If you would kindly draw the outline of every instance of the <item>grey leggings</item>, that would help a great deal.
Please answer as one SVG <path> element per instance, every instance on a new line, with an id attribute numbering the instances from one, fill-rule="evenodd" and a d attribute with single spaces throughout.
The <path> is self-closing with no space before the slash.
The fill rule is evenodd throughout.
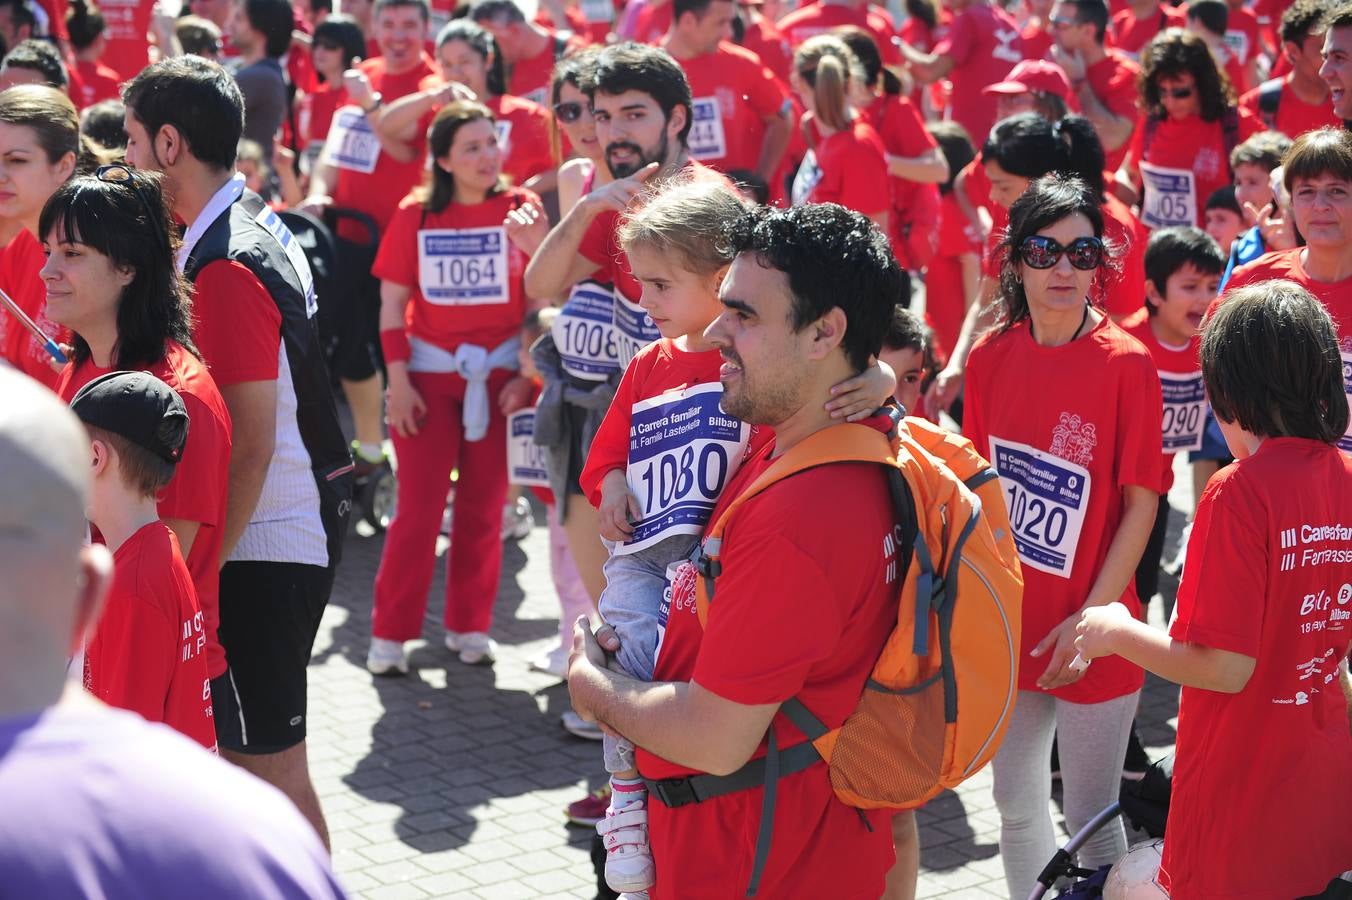
<path id="1" fill-rule="evenodd" d="M 1097 704 L 1077 704 L 1059 700 L 1040 692 L 1020 691 L 1004 740 L 993 761 L 994 799 L 1001 817 L 1000 849 L 1010 900 L 1025 900 L 1039 875 L 1058 847 L 1048 804 L 1051 796 L 1050 754 L 1053 738 L 1057 739 L 1064 794 L 1064 812 L 1069 831 L 1073 835 L 1096 814 L 1117 799 L 1129 732 L 1137 708 L 1138 692 Z M 1102 828 L 1078 853 L 1078 863 L 1087 869 L 1115 863 L 1126 850 L 1125 835 L 1119 819 Z"/>

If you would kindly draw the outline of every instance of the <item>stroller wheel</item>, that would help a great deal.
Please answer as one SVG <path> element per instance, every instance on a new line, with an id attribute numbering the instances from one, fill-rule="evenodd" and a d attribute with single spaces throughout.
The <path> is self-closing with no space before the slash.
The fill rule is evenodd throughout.
<path id="1" fill-rule="evenodd" d="M 377 533 L 386 531 L 395 513 L 397 485 L 393 471 L 386 465 L 366 479 L 360 487 L 358 502 L 362 511 L 362 519 Z"/>

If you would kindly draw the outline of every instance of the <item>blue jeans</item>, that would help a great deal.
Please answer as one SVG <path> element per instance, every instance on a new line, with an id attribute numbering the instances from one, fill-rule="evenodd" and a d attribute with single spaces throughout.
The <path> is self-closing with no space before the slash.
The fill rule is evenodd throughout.
<path id="1" fill-rule="evenodd" d="M 652 679 L 655 662 L 659 624 L 659 608 L 662 602 L 668 564 L 687 558 L 700 539 L 698 535 L 674 535 L 644 549 L 628 554 L 616 554 L 614 542 L 605 542 L 610 555 L 603 569 L 607 583 L 597 604 L 602 617 L 614 630 L 620 641 L 620 649 L 616 656 L 617 665 L 627 675 L 645 681 Z M 606 734 L 603 740 L 604 761 L 607 772 L 625 771 L 634 768 L 633 745 L 627 740 Z"/>

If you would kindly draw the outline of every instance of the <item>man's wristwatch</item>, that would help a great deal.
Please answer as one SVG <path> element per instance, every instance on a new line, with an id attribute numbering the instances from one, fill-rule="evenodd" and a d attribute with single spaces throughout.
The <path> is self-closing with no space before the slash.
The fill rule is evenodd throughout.
<path id="1" fill-rule="evenodd" d="M 367 114 L 373 113 L 380 108 L 383 102 L 383 95 L 379 92 L 375 92 L 372 96 L 370 104 L 363 107 L 363 111 Z"/>

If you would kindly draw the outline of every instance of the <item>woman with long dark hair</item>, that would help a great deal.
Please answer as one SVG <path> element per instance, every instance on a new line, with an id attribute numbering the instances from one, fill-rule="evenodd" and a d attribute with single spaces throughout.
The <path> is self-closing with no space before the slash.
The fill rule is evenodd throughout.
<path id="1" fill-rule="evenodd" d="M 1129 152 L 1117 174 L 1117 182 L 1139 198 L 1142 222 L 1149 228 L 1183 225 L 1200 226 L 1204 221 L 1204 205 L 1213 192 L 1233 181 L 1228 158 L 1237 145 L 1263 128 L 1259 118 L 1237 105 L 1235 89 L 1201 37 L 1173 27 L 1155 37 L 1142 53 L 1138 90 L 1143 116 L 1135 131 Z"/>
<path id="2" fill-rule="evenodd" d="M 445 608 L 446 644 L 466 664 L 493 662 L 497 648 L 489 635 L 502 558 L 501 516 L 508 489 L 506 420 L 495 399 L 516 373 L 520 331 L 527 310 L 523 279 L 528 254 L 512 244 L 505 221 L 510 211 L 540 201 L 531 191 L 505 185 L 495 120 L 485 105 L 455 100 L 438 112 L 427 135 L 433 166 L 425 184 L 402 200 L 381 243 L 372 274 L 381 279 L 381 340 L 388 368 L 387 420 L 399 463 L 397 510 L 389 528 L 375 585 L 369 668 L 375 675 L 408 671 L 403 643 L 420 636 L 436 557 L 435 546 L 454 470 L 459 470 L 452 521 Z"/>
<path id="3" fill-rule="evenodd" d="M 1048 761 L 1054 736 L 1058 736 L 1067 823 L 1074 833 L 1116 798 L 1132 720 L 1143 679 L 1142 669 L 1116 658 L 1085 671 L 1073 667 L 1075 629 L 1083 609 L 1119 601 L 1139 612 L 1133 577 L 1155 518 L 1160 487 L 1161 393 L 1155 366 L 1147 350 L 1090 302 L 1096 275 L 1111 257 L 1100 196 L 1080 179 L 1054 174 L 1035 180 L 1010 207 L 1010 224 L 1001 245 L 1000 326 L 977 345 L 968 363 L 963 429 L 999 474 L 1025 575 L 1019 694 L 1004 741 L 993 763 L 995 800 L 1002 819 L 1000 846 L 1010 897 L 1026 896 L 1055 847 L 1053 824 L 1046 808 L 1052 787 Z M 1080 851 L 1079 863 L 1091 869 L 1116 861 L 1126 848 L 1121 824 L 1113 823 L 1096 834 Z"/>
<path id="4" fill-rule="evenodd" d="M 175 533 L 196 589 L 204 620 L 208 676 L 219 689 L 226 690 L 226 658 L 218 640 L 219 617 L 218 588 L 231 444 L 231 423 L 228 411 L 191 338 L 191 307 L 187 285 L 174 264 L 179 241 L 163 197 L 159 174 L 133 171 L 122 165 L 110 165 L 66 182 L 45 202 L 38 226 L 46 261 L 40 272 L 46 288 L 47 316 L 71 332 L 71 359 L 60 375 L 55 390 L 68 403 L 86 383 L 116 370 L 148 371 L 180 394 L 191 424 L 183 456 L 157 504 L 159 515 Z"/>

